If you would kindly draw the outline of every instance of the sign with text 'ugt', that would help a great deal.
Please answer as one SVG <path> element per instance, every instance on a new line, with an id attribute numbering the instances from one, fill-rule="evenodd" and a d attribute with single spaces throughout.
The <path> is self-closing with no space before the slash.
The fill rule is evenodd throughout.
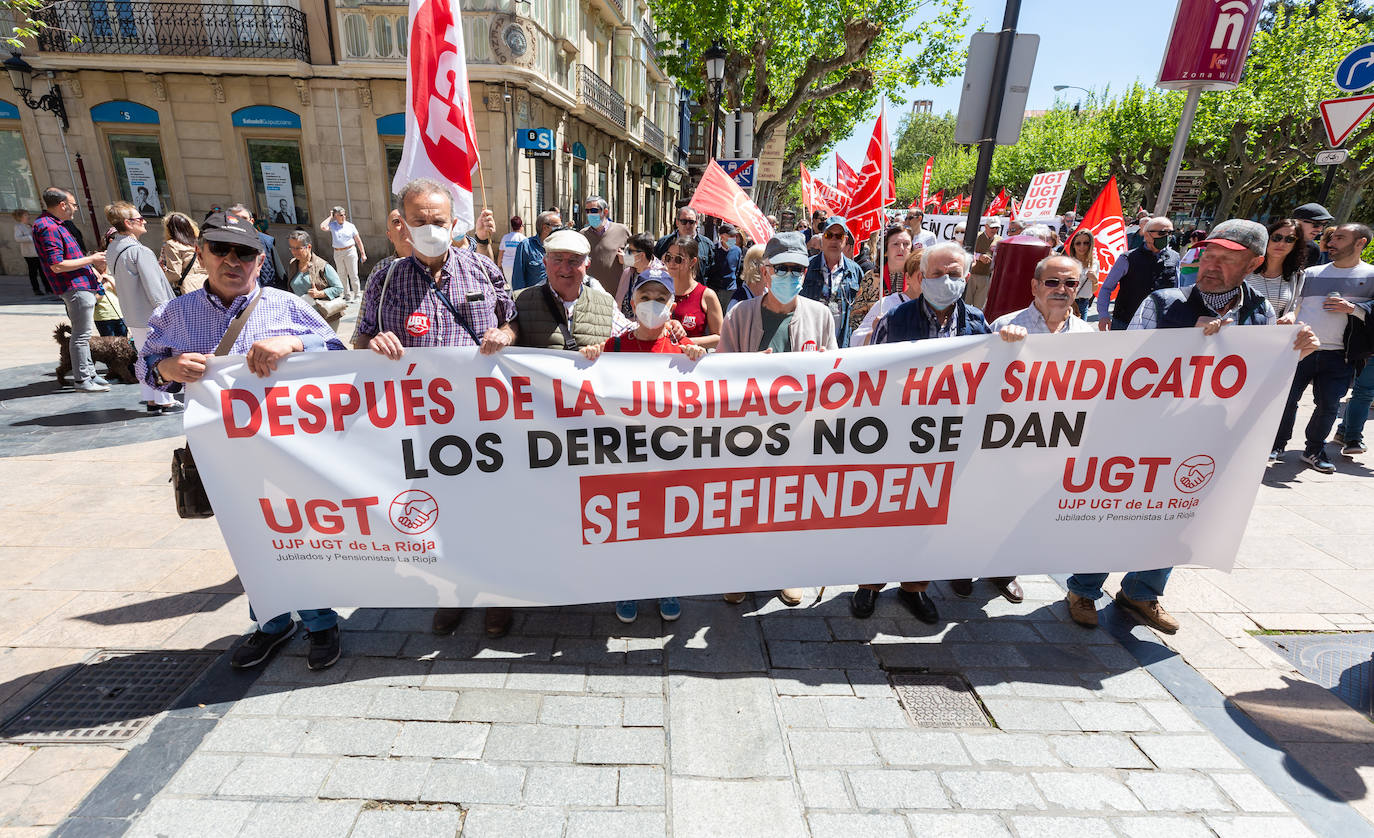
<path id="1" fill-rule="evenodd" d="M 1062 198 L 1069 174 L 1068 170 L 1063 171 L 1039 173 L 1030 181 L 1024 201 L 1019 208 L 1016 216 L 1017 220 L 1027 224 L 1054 219 L 1057 215 L 1057 208 Z"/>

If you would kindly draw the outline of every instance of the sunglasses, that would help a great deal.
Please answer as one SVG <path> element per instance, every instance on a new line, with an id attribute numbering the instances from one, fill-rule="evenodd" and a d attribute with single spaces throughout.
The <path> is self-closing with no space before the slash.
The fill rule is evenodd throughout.
<path id="1" fill-rule="evenodd" d="M 688 257 L 677 255 L 668 254 L 663 257 L 662 261 L 667 264 L 682 264 L 688 262 Z"/>
<path id="2" fill-rule="evenodd" d="M 1067 289 L 1072 290 L 1077 288 L 1080 284 L 1080 280 L 1064 279 L 1066 280 L 1054 279 L 1042 279 L 1041 281 L 1046 287 L 1051 289 L 1060 287 L 1061 285 Z"/>
<path id="3" fill-rule="evenodd" d="M 841 240 L 846 237 L 845 233 L 841 232 L 838 233 L 826 232 L 822 235 L 824 239 L 833 240 Z"/>
<path id="4" fill-rule="evenodd" d="M 236 245 L 223 242 L 207 242 L 207 247 L 211 254 L 219 258 L 225 258 L 232 252 L 241 263 L 251 261 L 259 255 L 260 251 L 252 247 Z"/>
<path id="5" fill-rule="evenodd" d="M 1296 235 L 1287 235 L 1276 233 L 1270 235 L 1270 241 L 1273 243 L 1295 243 L 1297 239 Z"/>
<path id="6" fill-rule="evenodd" d="M 677 223 L 681 224 L 690 225 L 694 225 L 698 223 L 696 219 L 688 219 L 678 218 Z"/>

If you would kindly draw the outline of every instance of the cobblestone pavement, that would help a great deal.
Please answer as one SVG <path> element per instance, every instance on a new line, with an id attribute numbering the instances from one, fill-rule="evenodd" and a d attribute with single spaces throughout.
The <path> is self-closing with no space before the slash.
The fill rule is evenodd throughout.
<path id="1" fill-rule="evenodd" d="M 299 638 L 260 673 L 235 673 L 218 663 L 187 699 L 128 745 L 0 745 L 0 836 L 77 835 L 511 835 L 885 835 L 1350 836 L 1374 832 L 1345 802 L 1370 815 L 1374 726 L 1264 647 L 1250 632 L 1308 627 L 1362 630 L 1374 621 L 1374 564 L 1361 547 L 1374 486 L 1363 467 L 1346 461 L 1336 476 L 1272 467 L 1234 573 L 1180 569 L 1165 598 L 1185 625 L 1166 649 L 1151 632 L 1108 620 L 1092 632 L 1068 623 L 1059 586 L 1047 577 L 1025 577 L 1027 603 L 1013 606 L 983 584 L 965 601 L 936 584 L 935 597 L 948 624 L 933 628 L 913 621 L 888 591 L 869 622 L 849 618 L 844 588 L 792 609 L 760 594 L 738 607 L 711 597 L 686 598 L 681 621 L 665 625 L 645 602 L 639 622 L 624 627 L 605 605 L 519 611 L 510 637 L 487 642 L 473 613 L 452 638 L 431 637 L 428 611 L 362 609 L 346 614 L 343 659 L 330 671 L 308 672 Z M 214 520 L 181 521 L 171 509 L 165 468 L 179 437 L 159 433 L 119 444 L 0 457 L 0 718 L 8 717 L 96 649 L 228 649 L 248 626 L 245 602 Z M 897 703 L 888 673 L 919 668 L 962 673 L 997 726 L 946 730 L 917 726 Z M 0 363 L 10 370 L 55 364 L 51 319 L 14 311 L 15 280 L 0 280 Z M 137 393 L 115 388 L 99 410 L 137 406 Z"/>

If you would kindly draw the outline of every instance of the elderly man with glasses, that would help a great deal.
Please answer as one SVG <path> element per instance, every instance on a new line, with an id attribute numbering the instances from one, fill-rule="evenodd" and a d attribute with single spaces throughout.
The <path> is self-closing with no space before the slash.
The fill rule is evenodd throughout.
<path id="1" fill-rule="evenodd" d="M 661 259 L 673 245 L 683 238 L 696 240 L 698 250 L 697 281 L 703 284 L 709 284 L 708 279 L 712 271 L 715 247 L 712 241 L 700 232 L 700 219 L 696 210 L 686 205 L 678 209 L 675 231 L 659 239 L 655 246 L 655 255 Z"/>
<path id="2" fill-rule="evenodd" d="M 1132 250 L 1117 260 L 1103 281 L 1098 293 L 1099 330 L 1125 331 L 1141 305 L 1154 291 L 1178 287 L 1179 253 L 1168 245 L 1173 232 L 1173 223 L 1166 217 L 1160 216 L 1149 219 L 1140 225 L 1145 238 L 1142 245 Z M 1119 286 L 1115 306 L 1111 308 L 1111 295 Z"/>
<path id="3" fill-rule="evenodd" d="M 865 271 L 845 253 L 850 236 L 845 218 L 833 216 L 826 220 L 822 229 L 820 253 L 810 259 L 801 293 L 803 297 L 819 301 L 827 305 L 834 316 L 836 341 L 841 348 L 849 346 L 850 328 L 850 309 Z"/>

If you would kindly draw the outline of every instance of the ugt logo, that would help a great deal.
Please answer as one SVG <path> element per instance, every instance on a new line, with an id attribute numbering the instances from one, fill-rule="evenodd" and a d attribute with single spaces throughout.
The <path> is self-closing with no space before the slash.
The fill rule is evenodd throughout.
<path id="1" fill-rule="evenodd" d="M 1190 494 L 1197 492 L 1209 484 L 1215 472 L 1215 463 L 1212 457 L 1205 455 L 1195 455 L 1183 461 L 1176 470 L 1174 480 L 1177 489 L 1182 492 Z"/>

